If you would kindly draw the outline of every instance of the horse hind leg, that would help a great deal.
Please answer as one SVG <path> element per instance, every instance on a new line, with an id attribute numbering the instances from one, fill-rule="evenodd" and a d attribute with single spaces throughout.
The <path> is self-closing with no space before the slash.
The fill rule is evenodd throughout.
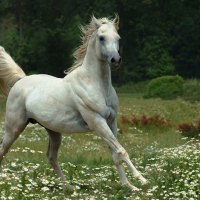
<path id="1" fill-rule="evenodd" d="M 58 176 L 59 177 L 61 178 L 63 185 L 63 190 L 66 191 L 66 190 L 72 192 L 70 191 L 74 191 L 75 188 L 69 184 L 67 182 L 66 184 L 66 179 L 59 165 L 58 166 L 57 157 L 58 151 L 61 144 L 62 136 L 60 133 L 54 132 L 48 129 L 46 129 L 48 133 L 49 137 L 49 142 L 47 154 L 48 159 L 51 165 Z"/>
<path id="2" fill-rule="evenodd" d="M 0 145 L 0 164 L 3 158 L 9 150 L 12 145 L 18 137 L 20 134 L 25 128 L 27 124 L 27 121 L 20 118 L 21 119 L 15 119 L 14 114 L 12 117 L 8 117 L 6 118 L 5 129 L 5 133 L 3 137 L 2 141 Z"/>

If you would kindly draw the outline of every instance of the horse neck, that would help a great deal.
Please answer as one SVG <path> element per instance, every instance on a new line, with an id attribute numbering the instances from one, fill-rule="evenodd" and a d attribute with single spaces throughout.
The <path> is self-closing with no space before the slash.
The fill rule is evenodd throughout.
<path id="1" fill-rule="evenodd" d="M 107 62 L 104 61 L 97 58 L 96 54 L 94 50 L 95 49 L 94 44 L 94 42 L 90 42 L 88 46 L 85 58 L 84 58 L 82 67 L 86 69 L 87 69 L 88 74 L 89 74 L 95 79 L 95 83 L 97 80 L 103 86 L 105 90 L 109 91 L 112 85 L 111 78 L 111 72 L 110 67 Z"/>

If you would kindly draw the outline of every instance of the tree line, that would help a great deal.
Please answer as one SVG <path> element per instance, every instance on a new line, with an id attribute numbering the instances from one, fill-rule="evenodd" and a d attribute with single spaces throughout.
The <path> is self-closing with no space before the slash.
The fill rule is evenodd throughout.
<path id="1" fill-rule="evenodd" d="M 72 0 L 36 0 L 32 1 L 28 0 L 0 0 L 0 45 L 4 46 L 17 62 L 28 74 L 37 73 L 45 73 L 60 77 L 64 76 L 63 71 L 71 66 L 73 62 L 72 52 L 80 45 L 80 32 L 79 28 L 80 24 L 87 24 L 92 14 L 97 17 L 114 17 L 115 13 L 118 13 L 120 20 L 120 27 L 119 32 L 121 36 L 120 47 L 120 53 L 122 54 L 123 62 L 122 66 L 117 70 L 113 69 L 113 81 L 118 85 L 128 82 L 132 82 L 141 81 L 164 75 L 169 75 L 178 74 L 186 78 L 200 78 L 200 0 L 135 0 L 131 1 L 125 0 Z"/>

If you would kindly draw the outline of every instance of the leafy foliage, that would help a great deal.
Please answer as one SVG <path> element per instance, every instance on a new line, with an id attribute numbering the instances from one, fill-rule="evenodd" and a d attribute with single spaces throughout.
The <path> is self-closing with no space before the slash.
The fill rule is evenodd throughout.
<path id="1" fill-rule="evenodd" d="M 153 37 L 147 37 L 143 48 L 140 53 L 140 59 L 144 62 L 141 62 L 141 67 L 146 67 L 146 77 L 151 78 L 172 74 L 174 73 L 175 68 L 172 61 L 173 61 L 167 49 L 163 45 L 162 38 L 155 36 L 151 36 Z"/>
<path id="2" fill-rule="evenodd" d="M 123 64 L 119 70 L 113 72 L 113 80 L 118 86 L 128 82 L 133 82 L 150 79 L 160 76 L 178 74 L 187 78 L 196 77 L 200 77 L 200 47 L 199 49 L 200 41 L 200 11 L 200 0 L 195 0 L 191 1 L 169 0 L 164 2 L 160 0 L 140 0 L 130 1 L 116 0 L 106 1 L 88 0 L 84 1 L 76 0 L 60 0 L 58 3 L 53 0 L 34 1 L 22 0 L 15 1 L 11 0 L 0 0 L 0 45 L 4 46 L 27 73 L 46 73 L 61 77 L 64 75 L 63 72 L 66 68 L 71 67 L 73 61 L 72 54 L 73 50 L 79 45 L 79 25 L 88 23 L 91 15 L 93 14 L 97 17 L 114 16 L 114 13 L 118 13 L 120 17 L 120 34 L 122 39 L 120 42 L 120 53 L 122 54 Z"/>
<path id="3" fill-rule="evenodd" d="M 151 80 L 147 86 L 147 92 L 145 96 L 146 97 L 148 98 L 153 97 L 159 97 L 165 99 L 170 99 L 175 98 L 182 93 L 183 89 L 183 85 L 184 81 L 183 78 L 177 75 L 178 76 L 164 76 L 156 78 Z"/>

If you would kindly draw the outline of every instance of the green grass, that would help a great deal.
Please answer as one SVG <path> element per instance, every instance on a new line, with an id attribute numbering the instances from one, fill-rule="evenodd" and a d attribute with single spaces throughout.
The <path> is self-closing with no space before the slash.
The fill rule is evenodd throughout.
<path id="1" fill-rule="evenodd" d="M 183 86 L 183 91 L 182 98 L 188 101 L 192 102 L 199 101 L 200 99 L 200 89 L 199 91 L 200 85 L 200 80 L 196 79 L 192 79 L 185 81 L 185 82 Z"/>
<path id="2" fill-rule="evenodd" d="M 0 199 L 87 199 L 106 199 L 113 200 L 117 199 L 121 200 L 126 199 L 186 199 L 200 199 L 200 156 L 200 145 L 197 141 L 184 138 L 177 132 L 176 128 L 179 123 L 186 122 L 193 122 L 200 119 L 200 103 L 196 102 L 192 103 L 179 99 L 169 101 L 158 99 L 142 99 L 140 95 L 120 94 L 120 110 L 118 118 L 120 131 L 119 140 L 128 152 L 131 159 L 137 167 L 149 181 L 148 185 L 143 187 L 127 172 L 131 182 L 138 187 L 142 188 L 141 192 L 137 193 L 133 193 L 120 185 L 117 174 L 112 162 L 111 155 L 106 145 L 95 133 L 77 134 L 70 134 L 63 137 L 62 146 L 59 153 L 59 162 L 69 183 L 79 186 L 81 189 L 70 195 L 63 194 L 60 181 L 56 176 L 48 163 L 46 156 L 46 151 L 48 143 L 48 138 L 45 130 L 38 125 L 34 125 L 28 126 L 18 139 L 2 163 L 0 171 Z M 171 120 L 173 126 L 168 127 L 146 126 L 133 126 L 121 123 L 119 118 L 123 115 L 128 116 L 134 115 L 139 116 L 145 115 L 150 116 L 158 115 Z M 5 101 L 0 103 L 0 118 L 3 123 L 5 106 Z M 0 137 L 3 135 L 3 124 L 1 124 Z"/>
<path id="3" fill-rule="evenodd" d="M 143 97 L 143 96 L 146 91 L 146 86 L 148 82 L 146 80 L 145 82 L 133 83 L 129 83 L 116 88 L 117 93 L 121 93 L 119 94 L 125 96 L 130 97 L 134 97 L 138 98 Z"/>

